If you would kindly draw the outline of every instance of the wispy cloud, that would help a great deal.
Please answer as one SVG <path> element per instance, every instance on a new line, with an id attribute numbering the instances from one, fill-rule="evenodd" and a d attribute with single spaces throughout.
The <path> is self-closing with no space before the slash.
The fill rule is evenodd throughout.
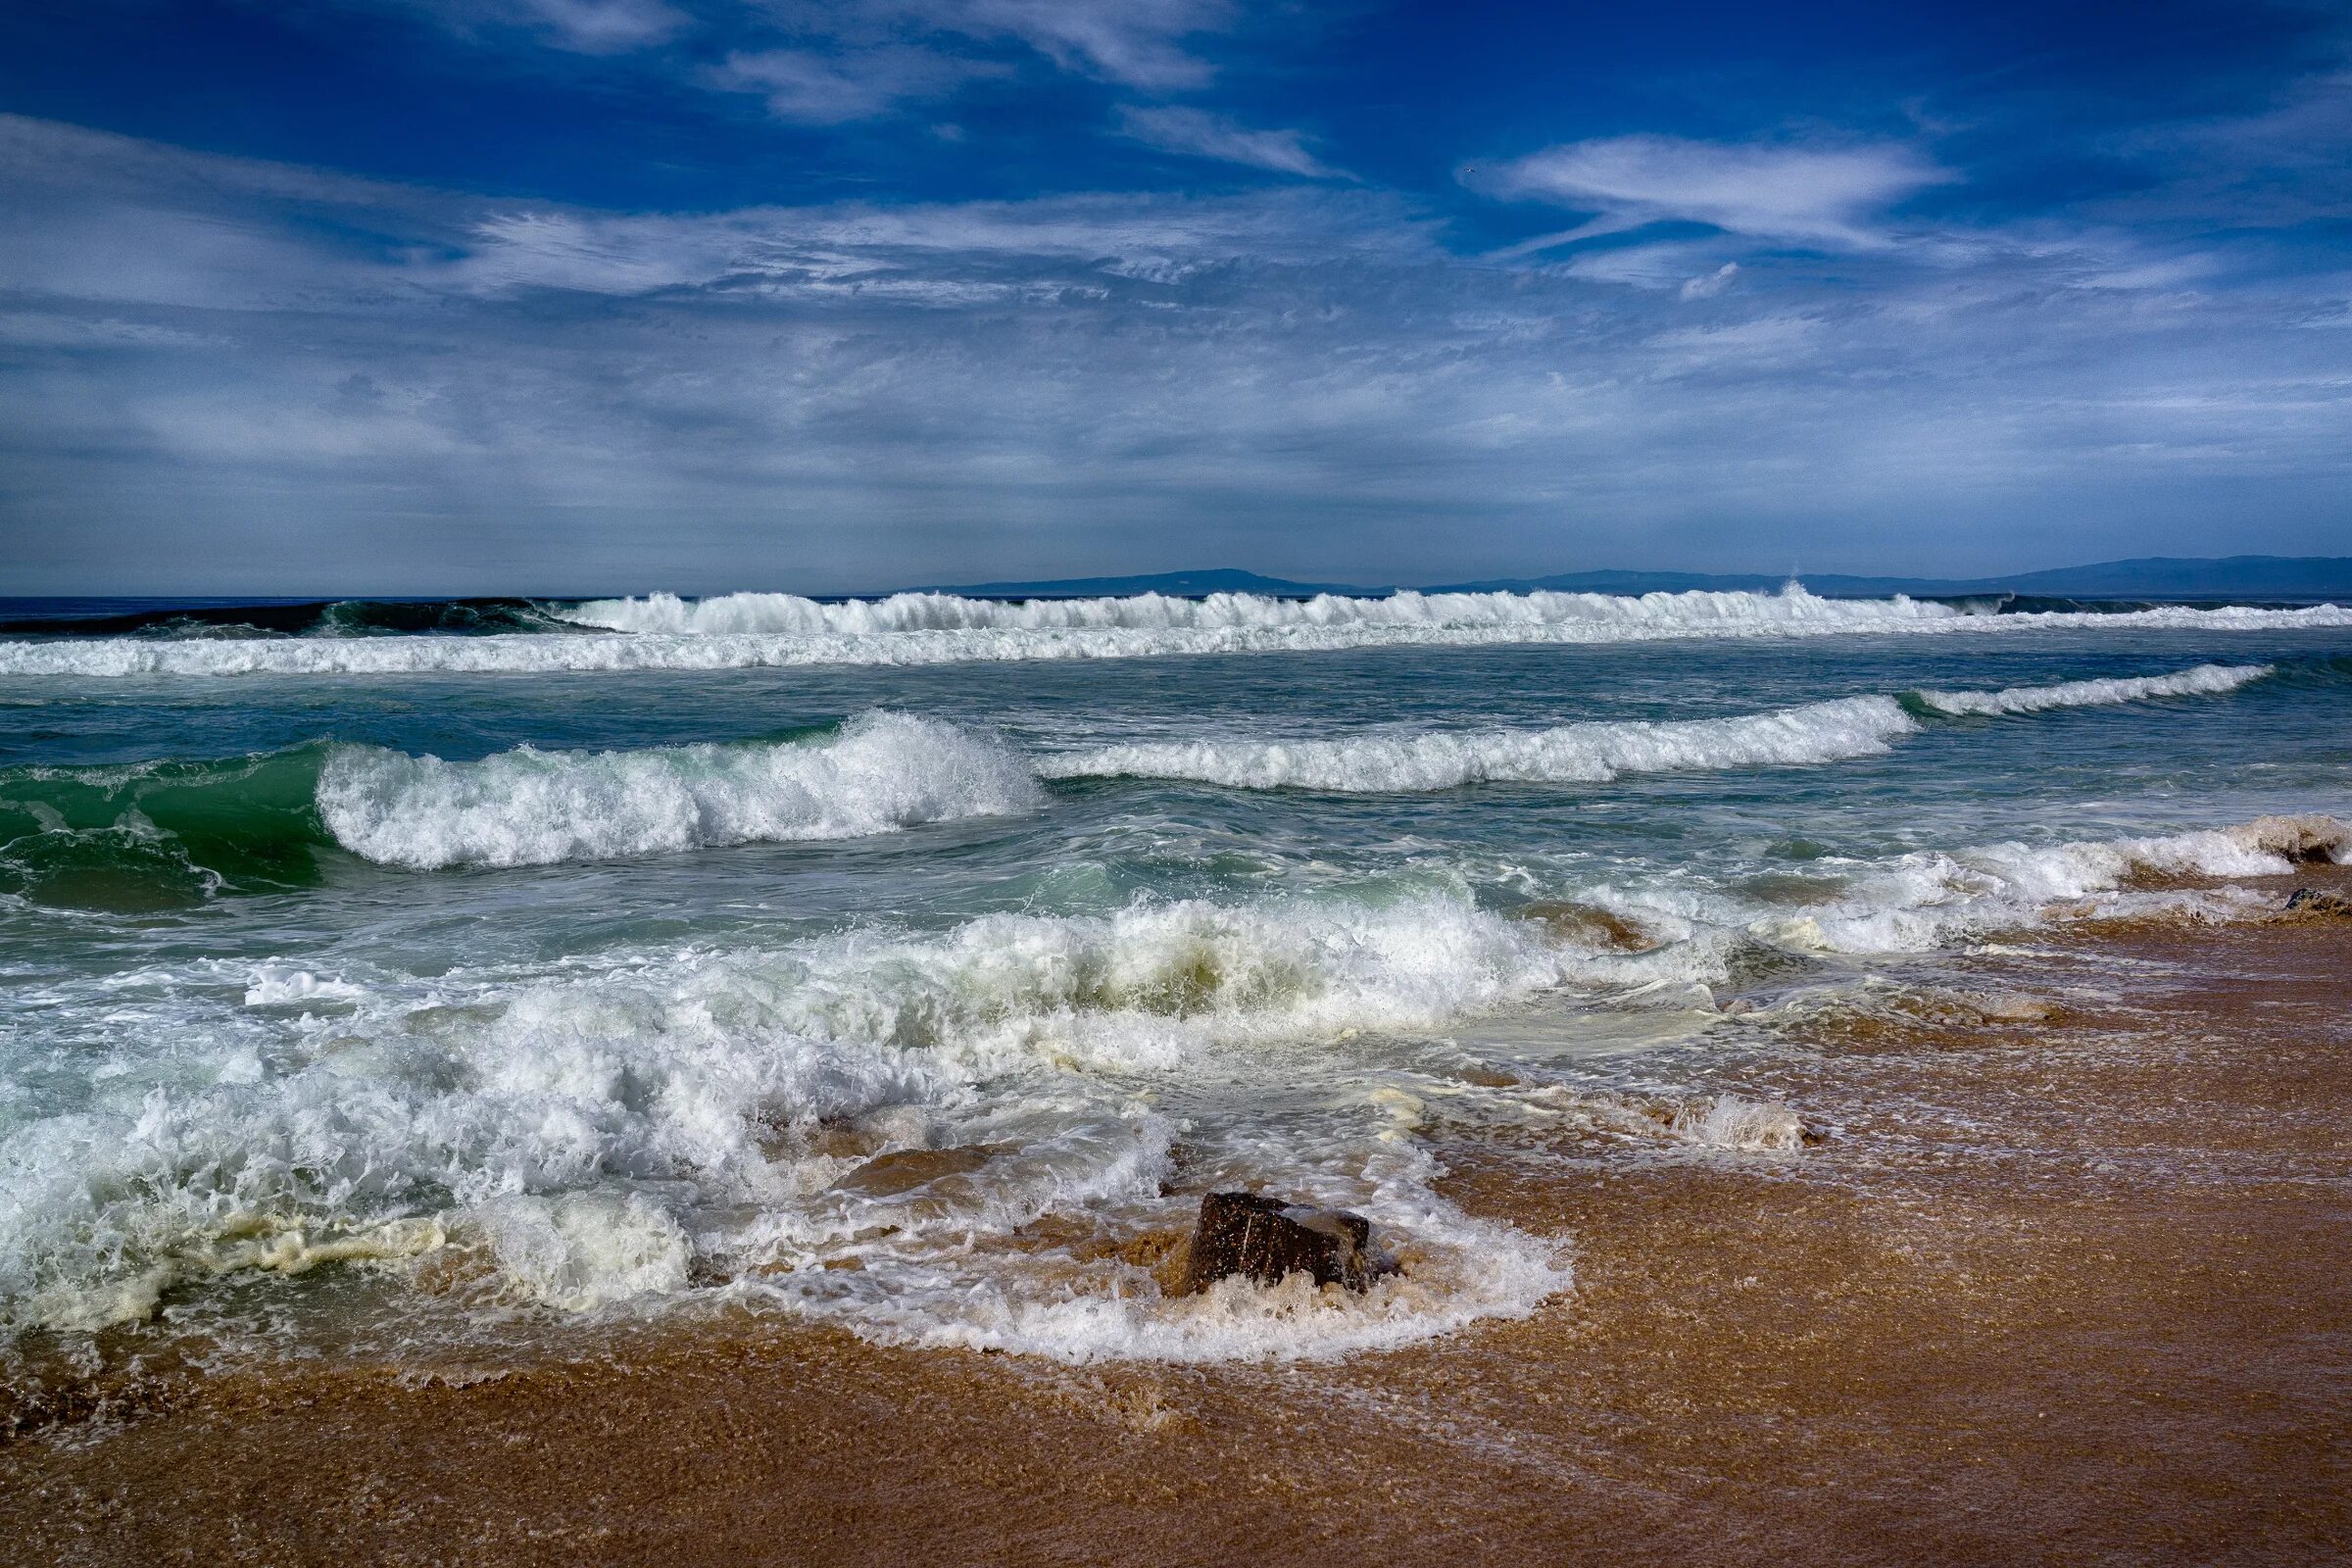
<path id="1" fill-rule="evenodd" d="M 1193 89 L 1206 84 L 1215 73 L 1208 60 L 1188 45 L 1190 40 L 1228 29 L 1240 19 L 1232 0 L 895 0 L 940 28 L 983 37 L 997 35 L 1015 37 L 1062 66 L 1128 86 L 1155 90 Z"/>
<path id="2" fill-rule="evenodd" d="M 1474 182 L 1493 196 L 1544 201 L 1596 214 L 1589 222 L 1514 246 L 1505 256 L 1522 255 L 1663 221 L 1699 222 L 1754 239 L 1813 247 L 1865 250 L 1887 242 L 1881 220 L 1887 209 L 1925 189 L 1959 177 L 1909 146 L 1889 144 L 1828 147 L 1766 143 L 1712 143 L 1646 134 L 1591 140 L 1554 147 L 1480 172 Z"/>
<path id="3" fill-rule="evenodd" d="M 1004 74 L 1006 68 L 992 61 L 966 59 L 913 46 L 888 45 L 849 50 L 778 49 L 731 55 L 708 76 L 719 88 L 764 93 L 771 112 L 781 119 L 809 124 L 832 124 L 872 118 L 909 102 L 933 100 L 977 77 Z"/>
<path id="4" fill-rule="evenodd" d="M 614 54 L 662 42 L 684 29 L 693 19 L 664 0 L 379 0 L 384 3 L 422 14 L 455 32 L 473 35 L 518 28 L 554 47 L 582 54 Z"/>
<path id="5" fill-rule="evenodd" d="M 2259 274 L 2245 252 L 2187 292 L 2083 286 L 2162 252 L 2105 231 L 1990 232 L 1815 256 L 1741 253 L 1737 234 L 1588 248 L 1571 267 L 1499 268 L 1447 253 L 1436 215 L 1405 197 L 1355 183 L 1278 181 L 1253 190 L 632 212 L 433 191 L 0 118 L 0 202 L 38 242 L 0 248 L 0 439 L 14 486 L 0 544 L 19 590 L 125 578 L 120 562 L 184 572 L 195 532 L 216 544 L 223 590 L 315 580 L 338 559 L 319 518 L 369 530 L 381 588 L 503 587 L 577 559 L 596 585 L 873 587 L 919 554 L 926 575 L 978 577 L 1133 565 L 1139 539 L 1275 565 L 1265 542 L 1338 538 L 1378 571 L 1464 576 L 1585 558 L 1789 548 L 1824 563 L 1883 548 L 1891 516 L 1971 550 L 2049 548 L 2035 517 L 2068 514 L 2070 554 L 2186 544 L 2231 486 L 2261 485 L 2275 548 L 2339 522 L 2343 452 L 2352 413 L 2337 334 L 2308 327 L 2342 312 L 2343 281 Z"/>
<path id="6" fill-rule="evenodd" d="M 1150 108 L 1124 106 L 1120 115 L 1120 133 L 1161 150 L 1317 179 L 1348 178 L 1344 172 L 1325 164 L 1307 149 L 1302 132 L 1295 129 L 1255 129 L 1242 124 L 1228 117 L 1187 107 L 1170 106 Z"/>
<path id="7" fill-rule="evenodd" d="M 700 76 L 708 86 L 763 93 L 779 118 L 803 123 L 829 124 L 867 120 L 947 97 L 976 78 L 1012 75 L 1026 62 L 1154 94 L 1197 89 L 1211 82 L 1214 67 L 1194 45 L 1234 25 L 1238 14 L 1226 0 L 773 0 L 753 9 L 773 45 L 740 49 Z M 1233 135 L 1269 137 L 1259 156 L 1284 156 L 1279 133 L 1253 133 L 1235 128 Z M 625 3 L 621 0 L 527 0 L 532 4 Z M 659 4 L 661 0 L 624 0 L 630 4 Z"/>

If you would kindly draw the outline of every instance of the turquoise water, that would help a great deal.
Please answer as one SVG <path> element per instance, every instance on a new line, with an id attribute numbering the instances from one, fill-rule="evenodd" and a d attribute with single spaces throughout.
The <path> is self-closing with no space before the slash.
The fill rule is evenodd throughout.
<path id="1" fill-rule="evenodd" d="M 835 1319 L 879 1338 L 1093 1354 L 1212 1356 L 1386 1344 L 1532 1305 L 1567 1279 L 1559 1242 L 1466 1217 L 1438 1198 L 1422 1108 L 1494 1061 L 1564 1094 L 1642 1079 L 1643 1048 L 1701 1054 L 1735 993 L 1856 975 L 1878 956 L 1950 948 L 2091 908 L 2225 896 L 2147 890 L 2143 871 L 2232 877 L 2284 868 L 2254 817 L 2352 811 L 2352 618 L 2337 611 L 1985 617 L 1910 606 L 1802 608 L 1736 595 L 1660 598 L 1639 613 L 1487 597 L 1372 623 L 1257 601 L 1220 613 L 1113 606 L 1045 625 L 992 606 L 841 623 L 840 607 L 653 607 L 533 610 L 518 627 L 251 635 L 181 625 L 0 642 L 0 1311 L 20 1333 L 228 1314 L 361 1270 L 377 1313 L 431 1312 L 481 1330 L 719 1298 Z M 1175 1303 L 1102 1248 L 1029 1240 L 1042 1224 L 1109 1242 L 1178 1222 L 1202 1189 L 1241 1182 L 1364 1208 L 1406 1267 L 1366 1301 L 1333 1308 L 1258 1292 Z M 1656 1134 L 1724 1158 L 1790 1158 L 1803 1109 L 1693 1097 Z"/>

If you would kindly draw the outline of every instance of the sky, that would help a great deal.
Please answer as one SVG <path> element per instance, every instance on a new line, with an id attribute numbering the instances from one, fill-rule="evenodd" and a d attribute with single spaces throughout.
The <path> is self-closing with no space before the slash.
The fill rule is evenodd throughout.
<path id="1" fill-rule="evenodd" d="M 1322 581 L 1422 582 L 1612 567 L 1981 575 L 2139 555 L 2352 554 L 2352 3 L 1380 4 L 1367 0 L 16 0 L 0 9 L 0 594 L 806 592 L 1230 565 Z"/>

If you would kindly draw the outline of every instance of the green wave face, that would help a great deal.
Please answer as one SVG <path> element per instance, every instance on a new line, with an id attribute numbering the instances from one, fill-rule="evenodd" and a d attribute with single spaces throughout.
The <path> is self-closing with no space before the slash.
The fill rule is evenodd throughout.
<path id="1" fill-rule="evenodd" d="M 315 791 L 327 747 L 313 745 L 227 761 L 164 761 L 128 767 L 23 767 L 0 770 L 0 893 L 54 907 L 134 912 L 181 907 L 225 892 L 316 885 L 320 878 L 315 852 L 330 842 L 318 815 Z"/>

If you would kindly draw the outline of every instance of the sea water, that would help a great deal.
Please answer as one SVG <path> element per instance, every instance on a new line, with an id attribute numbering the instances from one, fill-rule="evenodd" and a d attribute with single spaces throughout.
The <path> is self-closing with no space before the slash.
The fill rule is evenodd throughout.
<path id="1" fill-rule="evenodd" d="M 2227 882 L 2351 850 L 2352 614 L 2333 607 L 2009 613 L 1904 601 L 1837 602 L 1789 593 L 984 602 L 929 594 L 835 605 L 783 596 L 71 614 L 23 604 L 0 629 L 0 1334 L 56 1343 L 144 1324 L 300 1347 L 303 1301 L 357 1279 L 343 1311 L 413 1334 L 496 1336 L 716 1302 L 838 1323 L 872 1339 L 1087 1357 L 1335 1354 L 1531 1310 L 1573 1281 L 1573 1241 L 1470 1216 L 1441 1197 L 1441 1120 L 1613 1119 L 1641 1147 L 1740 1161 L 1804 1158 L 1805 1111 L 1740 1094 L 1726 1023 L 1760 989 L 1865 983 L 1874 964 L 2107 912 L 2243 913 Z M 1149 1264 L 1207 1190 L 1242 1185 L 1366 1212 L 1394 1268 L 1365 1298 L 1239 1285 L 1176 1299 Z"/>

